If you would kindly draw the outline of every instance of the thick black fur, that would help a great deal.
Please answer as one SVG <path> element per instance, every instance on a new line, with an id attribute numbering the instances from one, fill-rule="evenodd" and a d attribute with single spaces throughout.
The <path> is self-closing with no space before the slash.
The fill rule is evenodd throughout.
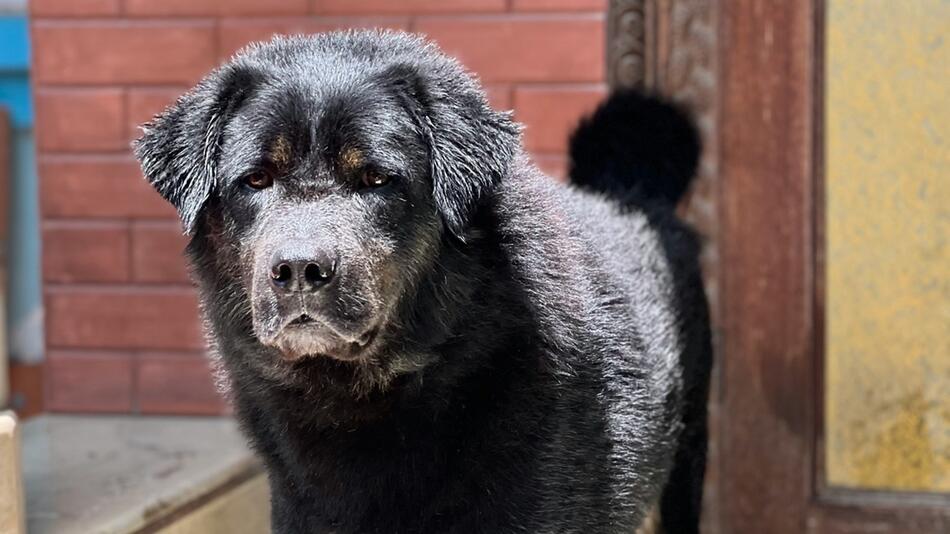
<path id="1" fill-rule="evenodd" d="M 491 110 L 476 82 L 453 61 L 417 37 L 387 32 L 350 32 L 277 40 L 245 50 L 150 123 L 135 149 L 148 179 L 181 213 L 214 355 L 244 431 L 267 467 L 272 491 L 273 528 L 276 533 L 631 533 L 658 503 L 667 534 L 698 531 L 706 442 L 706 403 L 711 353 L 707 312 L 697 260 L 698 240 L 672 213 L 699 160 L 696 133 L 684 115 L 658 100 L 631 94 L 615 94 L 576 132 L 571 146 L 577 187 L 560 185 L 540 174 L 522 152 L 518 129 L 508 115 Z M 274 295 L 267 282 L 267 258 L 287 245 L 332 252 L 340 259 L 339 274 L 325 289 L 289 304 Z M 372 327 L 375 338 L 351 357 L 343 341 Z M 369 168 L 392 177 L 387 185 L 369 190 L 358 185 Z M 251 192 L 241 182 L 262 171 L 274 176 L 273 187 Z M 317 326 L 294 330 L 286 320 L 301 313 L 315 316 Z"/>
<path id="2" fill-rule="evenodd" d="M 648 201 L 664 200 L 674 205 L 685 193 L 697 170 L 701 148 L 699 136 L 687 112 L 657 97 L 629 90 L 615 95 L 597 108 L 592 115 L 582 120 L 571 137 L 571 182 L 587 189 L 604 192 L 619 200 L 632 203 L 639 197 Z"/>

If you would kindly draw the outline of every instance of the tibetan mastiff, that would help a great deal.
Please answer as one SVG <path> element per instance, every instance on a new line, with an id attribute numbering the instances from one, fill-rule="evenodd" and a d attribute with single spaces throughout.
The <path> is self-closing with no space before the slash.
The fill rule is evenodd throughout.
<path id="1" fill-rule="evenodd" d="M 511 114 L 494 111 L 474 77 L 424 39 L 404 33 L 366 31 L 283 38 L 245 48 L 148 124 L 134 148 L 148 182 L 177 209 L 190 242 L 186 252 L 199 290 L 210 345 L 243 429 L 266 467 L 272 492 L 272 522 L 275 533 L 633 533 L 655 506 L 667 534 L 698 531 L 706 442 L 706 401 L 711 360 L 710 333 L 694 234 L 675 217 L 674 208 L 696 168 L 700 148 L 696 132 L 685 113 L 650 96 L 616 93 L 578 127 L 571 141 L 571 186 L 545 177 L 526 155 Z"/>

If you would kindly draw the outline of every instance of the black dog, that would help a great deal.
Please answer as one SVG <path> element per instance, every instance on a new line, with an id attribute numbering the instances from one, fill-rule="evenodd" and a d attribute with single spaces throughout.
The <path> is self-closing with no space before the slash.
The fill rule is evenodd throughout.
<path id="1" fill-rule="evenodd" d="M 284 39 L 250 47 L 208 77 L 147 126 L 135 149 L 148 180 L 181 214 L 212 344 L 244 429 L 266 465 L 271 483 L 275 533 L 631 533 L 657 503 L 666 533 L 697 531 L 705 453 L 705 408 L 711 349 L 694 235 L 675 219 L 672 209 L 695 171 L 699 149 L 696 135 L 685 115 L 653 99 L 630 94 L 615 95 L 580 127 L 573 140 L 573 188 L 543 177 L 521 151 L 518 126 L 507 115 L 490 109 L 479 86 L 457 63 L 417 37 L 399 33 L 351 32 Z"/>

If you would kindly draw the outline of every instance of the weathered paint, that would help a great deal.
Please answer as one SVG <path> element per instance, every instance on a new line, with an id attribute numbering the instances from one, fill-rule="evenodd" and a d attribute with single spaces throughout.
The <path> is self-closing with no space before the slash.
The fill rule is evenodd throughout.
<path id="1" fill-rule="evenodd" d="M 826 283 L 826 468 L 828 482 L 834 486 L 927 491 L 950 491 L 950 208 L 950 2 L 943 0 L 831 0 L 827 1 L 826 119 Z"/>

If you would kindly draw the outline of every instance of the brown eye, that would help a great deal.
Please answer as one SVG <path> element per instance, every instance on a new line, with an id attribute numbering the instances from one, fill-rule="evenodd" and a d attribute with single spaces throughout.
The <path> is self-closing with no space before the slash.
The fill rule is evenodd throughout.
<path id="1" fill-rule="evenodd" d="M 254 172 L 244 177 L 243 180 L 244 185 L 255 190 L 261 190 L 269 188 L 273 185 L 273 178 L 269 173 L 263 172 Z"/>
<path id="2" fill-rule="evenodd" d="M 367 169 L 363 171 L 361 181 L 363 187 L 372 188 L 380 187 L 389 183 L 390 177 L 377 171 Z"/>

